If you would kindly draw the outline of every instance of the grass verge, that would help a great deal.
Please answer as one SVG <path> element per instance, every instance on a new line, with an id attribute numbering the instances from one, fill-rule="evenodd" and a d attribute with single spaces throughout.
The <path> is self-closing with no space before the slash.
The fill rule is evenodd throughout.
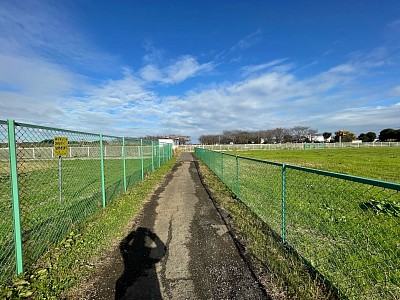
<path id="1" fill-rule="evenodd" d="M 233 194 L 203 162 L 199 161 L 199 166 L 203 181 L 208 188 L 226 220 L 230 226 L 239 242 L 245 250 L 250 261 L 259 277 L 261 282 L 273 299 L 340 299 L 335 289 L 318 273 L 314 270 L 292 250 L 281 244 L 280 238 L 275 232 L 242 202 L 235 199 Z"/>
<path id="2" fill-rule="evenodd" d="M 73 228 L 63 240 L 41 257 L 34 267 L 27 272 L 14 279 L 11 284 L 0 287 L 0 298 L 7 299 L 60 299 L 65 292 L 75 286 L 90 275 L 95 268 L 95 262 L 102 258 L 113 245 L 113 241 L 124 236 L 126 225 L 139 213 L 144 202 L 148 198 L 165 175 L 175 163 L 176 156 L 153 173 L 148 175 L 146 180 L 140 182 L 126 193 L 119 196 L 105 208 L 97 212 L 86 222 L 80 226 Z"/>

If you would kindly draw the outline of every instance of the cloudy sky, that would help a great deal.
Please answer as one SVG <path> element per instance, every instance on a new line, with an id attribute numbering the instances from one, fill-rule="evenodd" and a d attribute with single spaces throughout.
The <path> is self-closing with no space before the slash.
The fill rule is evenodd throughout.
<path id="1" fill-rule="evenodd" d="M 301 125 L 310 126 L 322 132 L 343 129 L 358 133 L 372 131 L 377 133 L 384 128 L 400 128 L 400 2 L 387 0 L 288 1 L 236 0 L 166 1 L 110 1 L 94 0 L 58 1 L 0 0 L 0 119 L 13 119 L 22 122 L 122 136 L 136 136 L 173 133 L 191 136 L 195 143 L 199 135 L 219 132 L 230 129 L 256 130 Z"/>

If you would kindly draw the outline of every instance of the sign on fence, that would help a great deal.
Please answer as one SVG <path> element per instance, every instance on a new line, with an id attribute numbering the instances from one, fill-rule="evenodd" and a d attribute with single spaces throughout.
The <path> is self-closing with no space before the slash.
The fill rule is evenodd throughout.
<path id="1" fill-rule="evenodd" d="M 68 154 L 68 138 L 66 137 L 55 136 L 54 139 L 54 156 L 67 156 Z"/>

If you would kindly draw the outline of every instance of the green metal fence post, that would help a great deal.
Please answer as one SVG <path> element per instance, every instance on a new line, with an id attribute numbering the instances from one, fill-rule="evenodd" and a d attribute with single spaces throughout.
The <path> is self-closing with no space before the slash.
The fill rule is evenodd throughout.
<path id="1" fill-rule="evenodd" d="M 238 156 L 236 156 L 236 195 L 238 199 L 239 197 L 239 169 Z"/>
<path id="2" fill-rule="evenodd" d="M 122 149 L 123 165 L 123 176 L 124 192 L 128 191 L 127 190 L 127 186 L 126 175 L 126 163 L 125 146 L 125 139 L 126 138 L 122 137 Z"/>
<path id="3" fill-rule="evenodd" d="M 226 182 L 224 180 L 224 153 L 221 153 L 221 176 L 222 182 Z"/>
<path id="4" fill-rule="evenodd" d="M 282 243 L 285 244 L 286 242 L 286 164 L 283 164 L 282 167 Z"/>
<path id="5" fill-rule="evenodd" d="M 13 212 L 14 232 L 15 249 L 16 261 L 16 271 L 19 276 L 23 271 L 23 267 L 22 244 L 21 231 L 20 216 L 19 195 L 18 180 L 17 159 L 16 150 L 15 129 L 15 125 L 14 120 L 7 120 L 8 126 L 8 137 L 9 149 L 10 169 L 10 173 L 12 196 L 12 208 Z"/>
<path id="6" fill-rule="evenodd" d="M 152 171 L 153 173 L 155 169 L 154 166 L 154 143 L 155 142 L 151 141 L 151 154 L 152 158 L 151 163 L 152 167 Z"/>
<path id="7" fill-rule="evenodd" d="M 160 169 L 161 165 L 161 154 L 160 156 L 161 152 L 161 147 L 160 149 L 161 145 L 162 144 L 158 143 L 158 166 Z"/>
<path id="8" fill-rule="evenodd" d="M 168 161 L 169 157 L 169 154 L 170 144 L 168 144 L 166 145 L 165 158 L 165 162 Z"/>
<path id="9" fill-rule="evenodd" d="M 165 150 L 165 145 L 164 142 L 161 149 L 162 155 L 161 154 L 162 158 L 162 163 L 164 163 L 165 157 L 164 158 Z"/>
<path id="10" fill-rule="evenodd" d="M 104 165 L 104 161 L 103 142 L 103 135 L 101 134 L 99 135 L 100 149 L 100 155 L 101 173 L 101 180 L 102 198 L 102 207 L 104 208 L 106 205 L 105 185 L 105 178 Z"/>
<path id="11" fill-rule="evenodd" d="M 141 138 L 140 143 L 140 150 L 141 166 L 141 179 L 144 180 L 144 163 L 143 148 L 143 141 Z"/>

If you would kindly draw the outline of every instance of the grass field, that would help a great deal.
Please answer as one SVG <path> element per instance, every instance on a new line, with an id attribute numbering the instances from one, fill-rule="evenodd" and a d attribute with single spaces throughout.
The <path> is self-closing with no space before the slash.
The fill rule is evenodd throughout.
<path id="1" fill-rule="evenodd" d="M 391 149 L 367 149 L 297 150 L 236 152 L 239 158 L 221 153 L 198 150 L 198 154 L 228 187 L 255 213 L 282 238 L 285 234 L 285 242 L 336 287 L 350 299 L 400 299 L 400 234 L 398 229 L 400 224 L 400 193 L 397 185 L 378 186 L 368 181 L 352 181 L 345 177 L 336 177 L 326 173 L 288 166 L 285 173 L 285 205 L 282 206 L 283 175 L 281 164 L 270 164 L 260 161 L 247 159 L 241 157 L 250 156 L 275 161 L 338 172 L 344 172 L 355 175 L 383 180 L 399 181 L 399 148 Z"/>
<path id="2" fill-rule="evenodd" d="M 285 150 L 275 151 L 261 150 L 245 151 L 227 152 L 231 154 L 277 162 L 331 171 L 341 173 L 387 181 L 400 183 L 400 147 L 390 147 L 371 148 L 344 148 L 311 150 Z"/>
<path id="3" fill-rule="evenodd" d="M 68 234 L 47 251 L 27 272 L 5 284 L 0 284 L 0 299 L 82 299 L 83 295 L 78 293 L 82 288 L 79 283 L 85 284 L 90 281 L 96 269 L 102 266 L 121 239 L 130 233 L 132 229 L 132 222 L 140 212 L 143 204 L 152 194 L 158 184 L 175 163 L 176 157 L 163 164 L 155 172 L 148 175 L 144 181 L 140 181 L 126 192 L 113 199 L 106 207 L 92 214 L 87 220 L 71 229 Z"/>
<path id="4" fill-rule="evenodd" d="M 60 194 L 58 159 L 52 160 L 22 160 L 18 166 L 18 179 L 21 222 L 21 232 L 23 247 L 23 256 L 25 269 L 38 259 L 52 245 L 59 241 L 71 228 L 84 222 L 91 215 L 102 208 L 101 168 L 99 159 L 66 159 L 62 161 L 62 200 Z M 0 190 L 1 194 L 0 203 L 0 216 L 2 220 L 0 224 L 0 246 L 2 250 L 0 254 L 0 265 L 2 266 L 0 274 L 0 282 L 6 280 L 15 272 L 14 253 L 14 238 L 9 174 L 5 173 L 8 167 L 6 162 L 1 162 L 0 169 Z M 106 204 L 124 191 L 123 170 L 123 159 L 105 159 L 104 163 L 105 191 Z M 141 178 L 141 159 L 126 159 L 126 182 L 128 188 L 136 184 Z M 152 170 L 151 159 L 147 157 L 144 161 L 144 169 L 145 175 Z"/>

